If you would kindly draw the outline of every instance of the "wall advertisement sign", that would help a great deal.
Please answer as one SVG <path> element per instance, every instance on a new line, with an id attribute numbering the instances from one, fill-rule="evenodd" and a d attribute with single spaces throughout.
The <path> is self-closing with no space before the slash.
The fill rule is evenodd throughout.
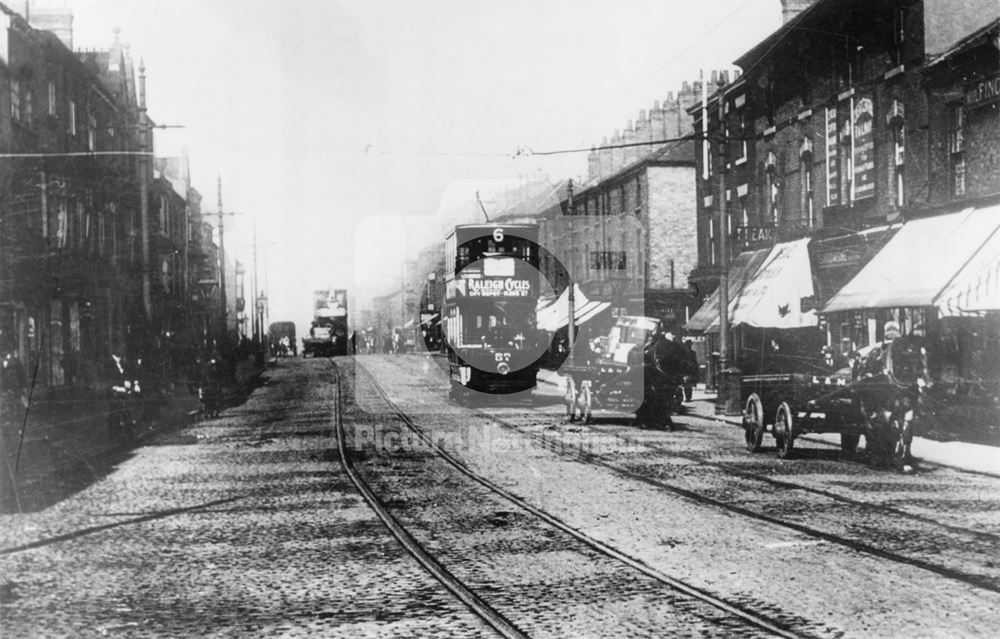
<path id="1" fill-rule="evenodd" d="M 874 143 L 873 128 L 874 118 L 873 103 L 871 97 L 863 95 L 856 100 L 852 114 L 853 118 L 853 200 L 859 200 L 873 196 L 875 191 L 874 172 Z"/>
<path id="2" fill-rule="evenodd" d="M 837 109 L 829 106 L 826 110 L 826 142 L 825 146 L 827 201 L 827 206 L 834 206 L 840 204 L 839 189 L 840 182 L 838 162 Z"/>

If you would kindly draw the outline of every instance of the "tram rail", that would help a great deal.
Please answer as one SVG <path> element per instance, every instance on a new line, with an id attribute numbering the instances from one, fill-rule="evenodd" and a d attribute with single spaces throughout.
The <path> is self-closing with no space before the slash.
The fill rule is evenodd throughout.
<path id="1" fill-rule="evenodd" d="M 805 620 L 794 618 L 785 613 L 765 614 L 748 608 L 758 602 L 730 601 L 687 582 L 664 573 L 625 553 L 594 538 L 568 525 L 549 513 L 530 504 L 481 475 L 475 472 L 432 439 L 412 418 L 401 410 L 374 376 L 361 365 L 355 369 L 361 369 L 381 400 L 389 407 L 390 414 L 404 425 L 443 461 L 469 479 L 500 498 L 548 525 L 571 537 L 595 553 L 619 563 L 625 568 L 638 573 L 684 596 L 709 605 L 730 615 L 753 627 L 775 636 L 786 637 L 812 637 L 818 635 L 804 628 L 815 624 Z M 344 436 L 338 424 L 338 437 Z M 346 454 L 342 452 L 344 463 L 348 462 Z"/>

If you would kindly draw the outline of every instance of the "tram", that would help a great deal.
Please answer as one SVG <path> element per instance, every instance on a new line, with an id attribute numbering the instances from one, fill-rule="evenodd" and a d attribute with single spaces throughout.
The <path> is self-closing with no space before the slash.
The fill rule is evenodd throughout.
<path id="1" fill-rule="evenodd" d="M 445 243 L 445 265 L 444 334 L 452 398 L 465 399 L 474 391 L 496 395 L 508 395 L 535 387 L 539 361 L 547 346 L 539 342 L 535 316 L 540 284 L 538 234 L 538 226 L 531 224 L 476 224 L 457 226 L 447 237 Z"/>

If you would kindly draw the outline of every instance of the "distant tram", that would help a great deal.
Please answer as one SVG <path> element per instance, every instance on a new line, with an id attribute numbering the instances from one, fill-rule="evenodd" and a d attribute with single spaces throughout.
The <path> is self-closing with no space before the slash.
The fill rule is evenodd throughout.
<path id="1" fill-rule="evenodd" d="M 545 350 L 545 344 L 539 344 L 535 313 L 540 284 L 538 234 L 538 225 L 520 224 L 458 225 L 445 241 L 445 277 L 444 330 L 452 397 L 462 399 L 473 391 L 502 395 L 528 390 L 534 387 L 540 359 Z"/>

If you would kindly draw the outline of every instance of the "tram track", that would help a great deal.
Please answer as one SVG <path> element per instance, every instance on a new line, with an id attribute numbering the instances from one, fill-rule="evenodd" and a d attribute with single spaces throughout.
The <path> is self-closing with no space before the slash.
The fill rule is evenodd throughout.
<path id="1" fill-rule="evenodd" d="M 551 514 L 534 506 L 471 469 L 437 443 L 408 415 L 399 408 L 373 374 L 362 366 L 355 366 L 365 372 L 365 376 L 389 410 L 389 414 L 397 419 L 440 459 L 463 476 L 502 500 L 529 514 L 536 520 L 567 535 L 590 551 L 619 564 L 621 568 L 641 575 L 672 591 L 678 595 L 712 607 L 758 630 L 774 636 L 789 637 L 805 637 L 818 636 L 816 624 L 774 609 L 766 614 L 756 611 L 769 606 L 762 602 L 745 597 L 737 597 L 737 601 L 728 600 L 687 582 L 664 573 L 629 555 L 570 526 Z M 341 446 L 342 462 L 348 469 L 349 459 Z M 338 417 L 338 439 L 343 437 L 342 427 Z M 393 519 L 390 512 L 378 516 Z M 340 383 L 338 374 L 338 396 L 340 396 Z M 373 501 L 378 502 L 378 498 L 372 495 Z"/>
<path id="2" fill-rule="evenodd" d="M 562 440 L 527 430 L 512 421 L 481 411 L 476 411 L 476 415 L 529 438 L 543 448 L 565 457 L 604 468 L 623 477 L 640 482 L 685 498 L 695 503 L 712 506 L 724 511 L 785 528 L 809 537 L 882 559 L 918 568 L 985 591 L 1000 593 L 1000 578 L 974 574 L 903 554 L 805 524 L 790 521 L 694 490 L 673 485 L 644 473 L 628 468 L 605 455 L 585 451 Z M 737 472 L 728 465 L 691 454 L 674 451 L 662 446 L 612 433 L 614 437 L 627 444 L 643 446 L 662 454 L 731 472 L 744 478 L 763 482 L 784 489 L 794 489 L 833 499 L 847 505 L 885 514 L 904 515 L 909 519 L 925 524 L 938 526 L 956 533 L 971 535 L 989 546 L 976 554 L 983 556 L 1000 551 L 1000 537 L 994 534 L 952 526 L 918 515 L 840 496 L 837 500 L 834 493 L 806 487 L 746 471 Z M 553 417 L 548 414 L 532 411 L 536 416 Z M 608 434 L 592 429 L 593 433 Z"/>
<path id="3" fill-rule="evenodd" d="M 948 531 L 973 537 L 980 540 L 996 544 L 1000 551 L 1000 534 L 951 524 L 923 515 L 884 505 L 862 501 L 832 491 L 787 481 L 763 474 L 745 470 L 734 464 L 716 461 L 696 454 L 677 451 L 654 441 L 638 439 L 617 433 L 610 434 L 631 446 L 641 446 L 668 456 L 721 470 L 738 477 L 761 482 L 782 489 L 796 491 L 822 497 L 840 503 L 872 512 L 886 514 L 911 520 L 924 524 L 935 526 Z M 839 446 L 820 440 L 811 440 L 818 443 L 839 449 Z M 551 417 L 546 414 L 533 411 L 538 416 Z M 593 432 L 606 435 L 604 431 L 593 429 Z M 509 422 L 510 427 L 519 428 L 516 424 Z M 487 416 L 491 419 L 497 419 L 496 416 Z M 480 413 L 481 416 L 487 417 L 486 413 Z"/>

